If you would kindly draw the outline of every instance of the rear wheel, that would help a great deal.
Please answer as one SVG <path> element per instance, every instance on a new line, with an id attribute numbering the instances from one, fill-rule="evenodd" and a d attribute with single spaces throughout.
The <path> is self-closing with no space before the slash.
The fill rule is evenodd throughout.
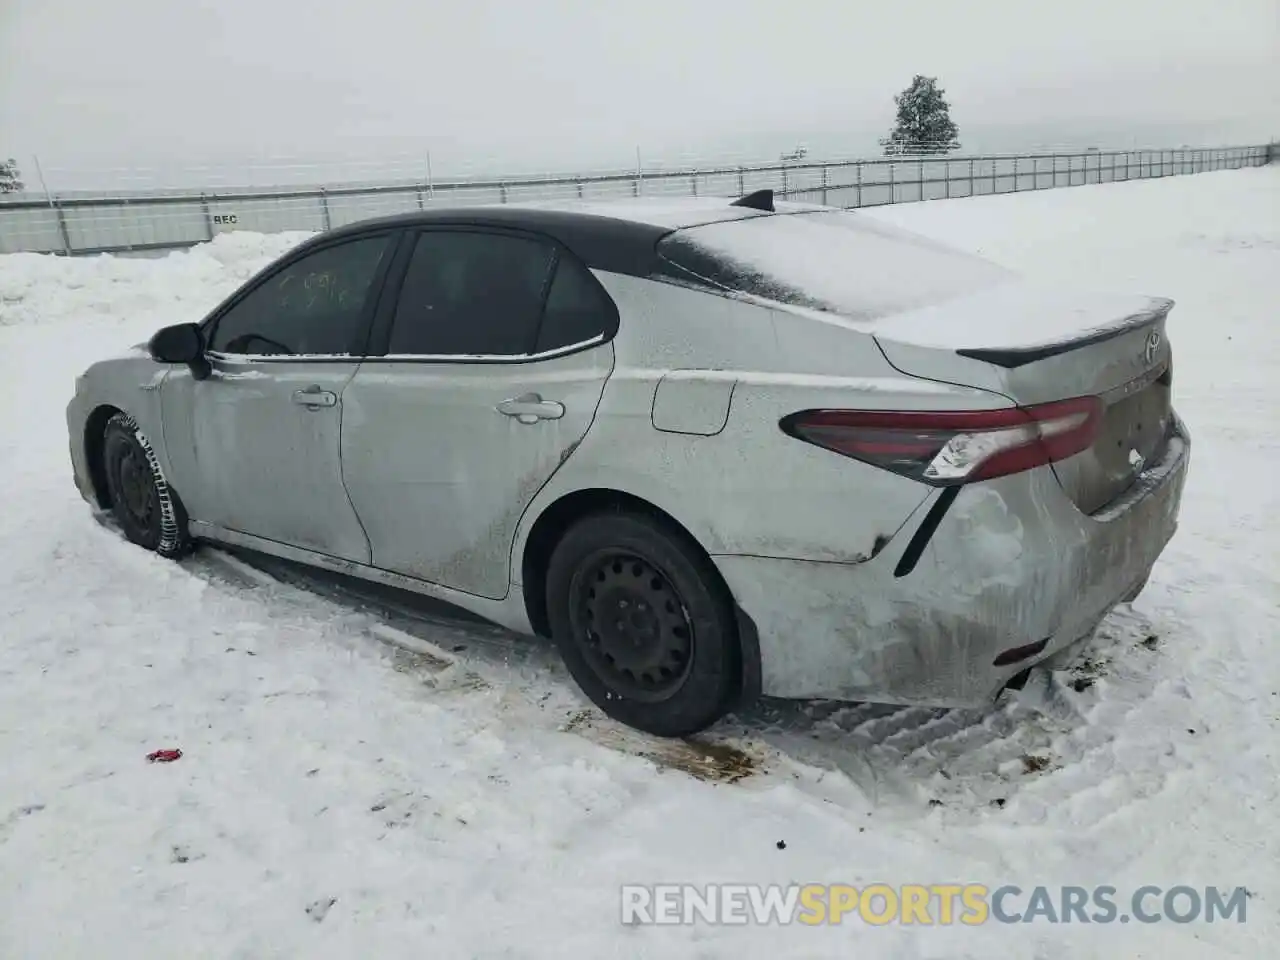
<path id="1" fill-rule="evenodd" d="M 681 532 L 641 513 L 615 513 L 587 516 L 569 529 L 553 551 L 547 573 L 547 604 L 552 631 L 566 665 L 587 696 L 608 715 L 640 730 L 663 736 L 686 736 L 708 727 L 729 710 L 740 674 L 741 658 L 731 600 L 707 557 Z"/>
<path id="2" fill-rule="evenodd" d="M 190 550 L 186 512 L 163 476 L 152 447 L 130 416 L 119 412 L 109 419 L 104 430 L 102 452 L 103 470 L 111 497 L 113 513 L 125 535 L 131 542 L 170 558 L 181 556 Z"/>

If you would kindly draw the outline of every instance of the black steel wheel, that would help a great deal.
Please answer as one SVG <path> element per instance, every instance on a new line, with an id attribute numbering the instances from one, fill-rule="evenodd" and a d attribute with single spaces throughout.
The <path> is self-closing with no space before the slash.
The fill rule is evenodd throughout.
<path id="1" fill-rule="evenodd" d="M 731 600 L 717 572 L 696 544 L 672 525 L 640 513 L 609 513 L 585 517 L 568 530 L 552 553 L 547 575 L 547 602 L 553 633 L 568 668 L 587 696 L 607 714 L 633 727 L 663 736 L 685 736 L 709 726 L 726 713 L 737 689 L 741 661 Z"/>
<path id="2" fill-rule="evenodd" d="M 190 547 L 186 515 L 181 503 L 164 478 L 153 449 L 132 418 L 122 412 L 108 419 L 103 435 L 102 464 L 111 498 L 113 514 L 125 535 L 131 542 L 167 557 L 182 556 Z"/>
<path id="3" fill-rule="evenodd" d="M 648 560 L 632 552 L 604 549 L 585 559 L 572 580 L 570 612 L 574 636 L 582 638 L 584 655 L 596 673 L 626 698 L 656 703 L 675 694 L 687 676 L 692 662 L 694 628 L 680 596 L 663 573 Z"/>

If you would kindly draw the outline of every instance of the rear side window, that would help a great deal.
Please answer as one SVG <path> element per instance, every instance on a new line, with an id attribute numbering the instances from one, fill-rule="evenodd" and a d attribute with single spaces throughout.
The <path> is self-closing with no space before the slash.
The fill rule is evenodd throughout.
<path id="1" fill-rule="evenodd" d="M 399 296 L 387 351 L 391 355 L 475 356 L 517 356 L 532 353 L 554 253 L 548 245 L 524 238 L 494 233 L 441 230 L 418 235 Z"/>
<path id="2" fill-rule="evenodd" d="M 612 300 L 587 268 L 573 257 L 563 254 L 559 257 L 555 275 L 548 296 L 535 351 L 541 353 L 583 343 L 603 334 L 611 333 L 616 329 L 618 318 L 617 310 Z"/>
<path id="3" fill-rule="evenodd" d="M 657 246 L 670 274 L 690 280 L 701 279 L 728 290 L 835 313 L 854 319 L 867 320 L 946 300 L 1005 281 L 1011 274 L 993 263 L 850 211 L 793 212 L 714 223 L 675 231 Z"/>

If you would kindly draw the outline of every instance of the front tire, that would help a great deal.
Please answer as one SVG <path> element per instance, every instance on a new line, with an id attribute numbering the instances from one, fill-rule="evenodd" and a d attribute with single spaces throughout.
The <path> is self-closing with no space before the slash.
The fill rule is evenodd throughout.
<path id="1" fill-rule="evenodd" d="M 643 514 L 622 512 L 587 516 L 570 528 L 553 551 L 547 571 L 547 607 L 552 631 L 566 666 L 586 695 L 608 715 L 628 725 L 659 736 L 682 737 L 704 730 L 729 711 L 740 679 L 741 656 L 731 598 L 708 558 L 680 530 Z"/>
<path id="2" fill-rule="evenodd" d="M 102 452 L 103 468 L 112 502 L 112 512 L 125 535 L 131 542 L 168 558 L 177 558 L 188 552 L 191 545 L 187 529 L 187 516 L 179 499 L 165 480 L 152 447 L 133 419 L 124 413 L 117 413 L 108 420 L 104 430 Z"/>

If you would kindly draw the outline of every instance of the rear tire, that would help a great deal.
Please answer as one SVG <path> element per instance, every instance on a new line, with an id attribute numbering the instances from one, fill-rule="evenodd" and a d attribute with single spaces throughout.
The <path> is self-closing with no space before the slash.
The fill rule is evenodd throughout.
<path id="1" fill-rule="evenodd" d="M 642 513 L 598 513 L 580 520 L 565 533 L 550 557 L 547 574 L 547 608 L 552 632 L 567 667 L 586 695 L 607 715 L 639 730 L 665 737 L 683 737 L 703 730 L 725 715 L 733 703 L 741 673 L 741 656 L 732 601 L 707 556 L 680 531 Z"/>
<path id="2" fill-rule="evenodd" d="M 102 464 L 112 502 L 112 512 L 125 535 L 131 542 L 168 558 L 177 558 L 190 551 L 191 543 L 187 529 L 188 518 L 180 500 L 164 478 L 152 447 L 133 419 L 124 413 L 117 413 L 109 419 L 104 429 L 102 452 Z"/>

